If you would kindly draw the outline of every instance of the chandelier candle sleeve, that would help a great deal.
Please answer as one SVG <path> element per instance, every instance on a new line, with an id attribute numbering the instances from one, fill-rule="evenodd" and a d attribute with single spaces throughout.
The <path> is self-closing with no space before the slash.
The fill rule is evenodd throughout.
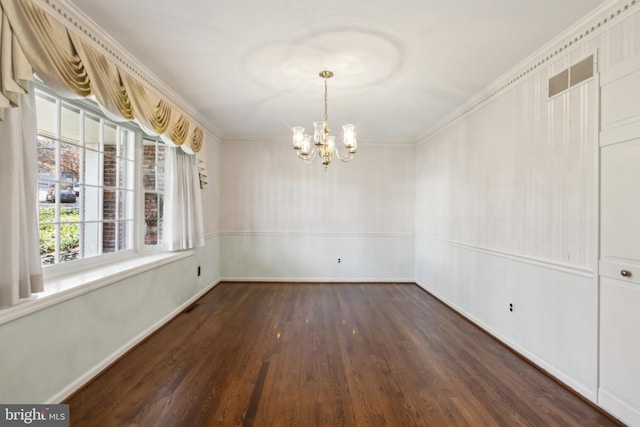
<path id="1" fill-rule="evenodd" d="M 303 140 L 301 152 L 302 155 L 309 155 L 311 148 L 311 139 L 310 135 L 303 135 Z"/>
<path id="2" fill-rule="evenodd" d="M 323 141 L 322 140 L 324 136 L 323 129 L 324 129 L 323 124 L 318 122 L 313 122 L 314 128 L 314 134 L 313 138 L 316 143 L 319 141 Z"/>
<path id="3" fill-rule="evenodd" d="M 311 163 L 319 156 L 324 167 L 325 171 L 330 163 L 334 156 L 345 163 L 352 160 L 357 148 L 357 142 L 355 125 L 351 124 L 343 125 L 343 143 L 346 150 L 345 154 L 341 154 L 335 143 L 335 136 L 330 134 L 330 129 L 328 123 L 327 92 L 327 80 L 333 76 L 332 71 L 323 71 L 318 74 L 324 79 L 324 122 L 313 122 L 314 129 L 313 140 L 312 136 L 304 133 L 304 128 L 299 126 L 292 128 L 293 134 L 293 146 L 299 158 L 303 160 L 307 164 Z"/>
<path id="4" fill-rule="evenodd" d="M 345 147 L 349 149 L 350 152 L 355 153 L 357 143 L 356 136 L 355 125 L 351 124 L 346 124 L 348 125 L 343 125 L 343 129 L 344 139 L 343 139 Z"/>
<path id="5" fill-rule="evenodd" d="M 304 128 L 299 126 L 292 128 L 293 132 L 293 145 L 295 150 L 300 150 L 302 147 L 304 136 Z"/>

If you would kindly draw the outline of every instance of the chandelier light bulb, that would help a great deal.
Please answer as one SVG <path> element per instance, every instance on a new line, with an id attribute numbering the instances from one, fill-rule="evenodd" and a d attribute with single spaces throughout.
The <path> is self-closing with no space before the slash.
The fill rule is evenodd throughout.
<path id="1" fill-rule="evenodd" d="M 298 126 L 292 128 L 293 134 L 293 145 L 298 157 L 308 164 L 312 163 L 319 156 L 326 172 L 329 164 L 334 156 L 345 163 L 352 160 L 357 148 L 357 143 L 355 125 L 351 124 L 343 125 L 343 144 L 346 150 L 345 154 L 341 155 L 335 143 L 335 136 L 330 134 L 330 129 L 328 123 L 327 89 L 328 85 L 327 80 L 333 76 L 333 72 L 325 70 L 320 72 L 319 76 L 324 79 L 324 122 L 313 122 L 314 129 L 313 140 L 311 135 L 304 134 L 304 127 Z"/>

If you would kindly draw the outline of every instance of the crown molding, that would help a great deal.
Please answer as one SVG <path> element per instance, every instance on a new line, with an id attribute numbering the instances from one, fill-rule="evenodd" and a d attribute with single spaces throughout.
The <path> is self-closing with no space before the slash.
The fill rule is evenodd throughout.
<path id="1" fill-rule="evenodd" d="M 31 0 L 39 6 L 53 18 L 78 35 L 125 71 L 137 79 L 148 88 L 152 90 L 158 95 L 163 97 L 172 102 L 179 108 L 199 122 L 200 126 L 220 140 L 219 133 L 213 125 L 193 108 L 188 102 L 172 89 L 100 27 L 78 7 L 66 0 Z"/>
<path id="2" fill-rule="evenodd" d="M 484 105 L 514 86 L 560 57 L 581 47 L 587 42 L 597 36 L 610 27 L 612 22 L 619 22 L 621 16 L 625 16 L 631 11 L 635 11 L 640 4 L 640 0 L 609 0 L 581 19 L 530 55 L 490 84 L 460 107 L 456 109 L 422 133 L 418 135 L 416 143 L 420 144 L 474 110 Z"/>
<path id="3" fill-rule="evenodd" d="M 283 144 L 281 143 L 291 144 L 291 134 L 290 134 L 273 137 L 249 136 L 251 135 L 243 136 L 237 136 L 219 139 L 224 144 L 242 143 L 247 144 Z M 358 138 L 358 146 L 391 146 L 395 147 L 408 146 L 415 146 L 417 145 L 416 141 L 412 141 L 392 139 L 383 139 L 371 140 Z"/>

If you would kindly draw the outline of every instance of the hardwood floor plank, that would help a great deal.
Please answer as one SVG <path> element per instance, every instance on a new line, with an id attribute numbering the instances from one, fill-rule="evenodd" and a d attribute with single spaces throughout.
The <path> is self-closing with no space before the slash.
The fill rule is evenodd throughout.
<path id="1" fill-rule="evenodd" d="M 134 349 L 65 402 L 71 407 L 71 424 L 79 426 L 284 426 L 609 426 L 618 424 L 572 394 L 415 285 L 399 284 L 292 284 L 222 283 Z"/>

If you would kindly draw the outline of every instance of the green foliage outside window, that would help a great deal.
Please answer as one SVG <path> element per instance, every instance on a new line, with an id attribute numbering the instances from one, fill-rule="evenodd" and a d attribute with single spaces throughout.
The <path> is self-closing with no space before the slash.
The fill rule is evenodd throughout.
<path id="1" fill-rule="evenodd" d="M 60 208 L 60 253 L 62 258 L 69 259 L 74 259 L 78 257 L 79 241 L 79 212 L 78 208 Z M 55 206 L 40 206 L 40 253 L 43 258 L 53 257 L 55 250 L 55 225 L 53 224 L 55 220 Z M 52 259 L 50 263 L 45 261 L 45 264 L 52 263 Z"/>

